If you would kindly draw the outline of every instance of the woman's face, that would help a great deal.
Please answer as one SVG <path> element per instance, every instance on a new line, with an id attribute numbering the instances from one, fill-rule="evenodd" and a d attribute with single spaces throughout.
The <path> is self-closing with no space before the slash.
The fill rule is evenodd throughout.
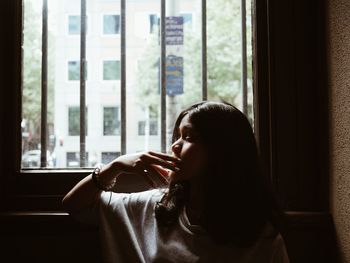
<path id="1" fill-rule="evenodd" d="M 179 138 L 175 141 L 171 147 L 172 151 L 174 155 L 182 160 L 180 170 L 179 172 L 170 172 L 170 179 L 174 182 L 184 180 L 188 180 L 197 176 L 201 174 L 206 167 L 207 162 L 208 158 L 208 154 L 204 146 L 200 142 L 198 134 L 189 119 L 189 115 L 187 113 L 183 118 L 179 126 Z"/>

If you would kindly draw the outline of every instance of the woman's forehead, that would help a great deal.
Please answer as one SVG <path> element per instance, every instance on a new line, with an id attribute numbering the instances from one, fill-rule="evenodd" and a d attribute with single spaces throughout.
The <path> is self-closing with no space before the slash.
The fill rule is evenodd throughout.
<path id="1" fill-rule="evenodd" d="M 190 120 L 189 115 L 190 114 L 186 114 L 182 119 L 179 126 L 180 129 L 185 128 L 193 128 L 193 126 Z"/>

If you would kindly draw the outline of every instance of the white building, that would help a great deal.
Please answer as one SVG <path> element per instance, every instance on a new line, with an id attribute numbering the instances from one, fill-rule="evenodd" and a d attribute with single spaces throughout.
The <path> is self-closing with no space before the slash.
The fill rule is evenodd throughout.
<path id="1" fill-rule="evenodd" d="M 86 87 L 87 127 L 86 147 L 90 167 L 98 162 L 106 163 L 118 156 L 120 152 L 120 55 L 120 2 L 112 0 L 87 0 L 87 29 L 86 44 L 87 76 Z M 57 139 L 55 151 L 56 167 L 68 167 L 79 166 L 79 111 L 80 91 L 79 80 L 80 64 L 80 1 L 74 0 L 62 0 L 57 2 L 55 13 L 55 81 L 55 131 Z M 127 8 L 126 19 L 126 50 L 127 134 L 127 152 L 135 152 L 149 149 L 160 150 L 160 116 L 151 116 L 134 97 L 138 88 L 136 75 L 137 65 L 150 39 L 151 32 L 157 29 L 160 10 L 160 1 L 133 0 L 135 1 L 126 1 Z M 191 21 L 199 16 L 197 8 L 198 0 L 189 0 L 187 1 L 169 1 L 168 14 L 184 16 L 185 21 Z"/>

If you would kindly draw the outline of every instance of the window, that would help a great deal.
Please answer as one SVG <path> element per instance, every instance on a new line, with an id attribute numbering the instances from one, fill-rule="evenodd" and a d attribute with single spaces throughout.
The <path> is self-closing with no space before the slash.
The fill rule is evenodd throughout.
<path id="1" fill-rule="evenodd" d="M 106 60 L 108 61 L 103 61 L 103 80 L 120 80 L 120 61 L 114 60 Z"/>
<path id="2" fill-rule="evenodd" d="M 81 20 L 80 15 L 69 15 L 68 18 L 68 34 L 71 35 L 80 35 L 81 31 L 81 27 L 80 29 L 81 24 Z M 88 29 L 88 24 L 86 24 L 86 32 Z"/>
<path id="3" fill-rule="evenodd" d="M 97 161 L 101 152 L 119 152 L 123 154 L 149 149 L 157 151 L 169 152 L 171 143 L 171 131 L 167 128 L 173 124 L 180 110 L 203 99 L 228 101 L 245 111 L 253 121 L 252 62 L 251 42 L 242 40 L 241 34 L 242 22 L 240 11 L 240 2 L 228 0 L 207 1 L 206 9 L 198 8 L 198 0 L 181 0 L 171 9 L 162 9 L 162 1 L 109 1 L 79 1 L 59 0 L 46 1 L 24 0 L 23 41 L 23 81 L 22 152 L 39 149 L 45 160 L 54 155 L 55 161 L 41 164 L 40 169 L 51 167 L 59 169 L 68 168 L 66 152 L 79 153 L 79 168 L 89 168 L 95 161 L 85 160 L 84 153 L 90 151 L 90 157 Z M 250 0 L 244 22 L 247 30 L 246 39 L 251 39 L 250 12 Z M 89 37 L 86 36 L 87 18 L 93 23 Z M 80 113 L 80 109 L 89 106 L 89 112 Z M 42 90 L 46 91 L 42 101 L 40 95 Z M 81 78 L 80 73 L 84 69 L 85 77 Z M 43 8 L 41 4 L 47 2 L 47 8 Z M 242 46 L 246 47 L 246 53 L 242 52 Z M 109 35 L 121 37 L 104 37 Z"/>
<path id="4" fill-rule="evenodd" d="M 160 21 L 159 17 L 157 16 L 159 15 L 154 14 L 150 14 L 149 17 L 150 33 L 155 33 L 159 31 L 155 31 L 159 29 Z"/>
<path id="5" fill-rule="evenodd" d="M 104 107 L 103 112 L 103 135 L 106 136 L 116 135 L 120 135 L 120 129 L 119 112 L 119 108 L 117 107 Z"/>
<path id="6" fill-rule="evenodd" d="M 115 159 L 121 155 L 120 152 L 102 152 L 101 155 L 101 161 L 103 164 L 107 164 Z"/>
<path id="7" fill-rule="evenodd" d="M 142 135 L 141 136 L 146 134 L 146 121 L 139 121 L 138 124 L 138 135 Z"/>
<path id="8" fill-rule="evenodd" d="M 75 81 L 80 80 L 80 61 L 68 61 L 68 80 L 71 81 Z M 87 79 L 87 67 L 86 65 L 85 72 L 85 79 Z"/>
<path id="9" fill-rule="evenodd" d="M 69 107 L 68 112 L 68 132 L 69 136 L 79 136 L 80 134 L 80 108 L 75 106 L 73 107 Z M 87 119 L 88 121 L 87 114 L 87 108 L 86 110 L 86 119 L 85 124 L 86 130 L 86 134 L 87 136 L 88 124 Z"/>
<path id="10" fill-rule="evenodd" d="M 158 135 L 158 121 L 156 120 L 151 120 L 149 121 L 149 125 L 148 134 L 151 135 Z M 139 121 L 138 124 L 138 135 L 143 136 L 141 135 L 146 135 L 146 121 Z"/>
<path id="11" fill-rule="evenodd" d="M 72 168 L 76 167 L 75 168 L 80 166 L 80 156 L 79 152 L 67 152 L 66 155 L 66 166 Z M 89 155 L 87 151 L 86 155 L 87 157 L 87 160 Z"/>
<path id="12" fill-rule="evenodd" d="M 104 15 L 103 18 L 103 34 L 108 35 L 120 34 L 120 16 L 118 15 Z"/>
<path id="13" fill-rule="evenodd" d="M 76 15 L 70 15 L 68 18 L 68 33 L 71 35 L 75 35 L 80 34 L 80 16 Z"/>

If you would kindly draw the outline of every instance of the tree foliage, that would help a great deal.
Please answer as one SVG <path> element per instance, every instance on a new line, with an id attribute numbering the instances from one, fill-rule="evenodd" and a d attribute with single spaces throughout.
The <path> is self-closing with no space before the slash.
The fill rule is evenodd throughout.
<path id="1" fill-rule="evenodd" d="M 41 18 L 41 14 L 32 5 L 30 0 L 24 1 L 23 43 L 22 92 L 22 119 L 24 119 L 26 123 L 26 130 L 32 135 L 30 148 L 36 148 L 40 141 L 41 109 L 41 68 L 42 46 L 42 34 L 41 29 L 42 25 Z M 47 119 L 49 124 L 53 124 L 53 107 L 54 67 L 53 54 L 54 50 L 53 41 L 50 41 L 51 35 L 49 34 L 48 67 L 48 104 Z"/>
<path id="2" fill-rule="evenodd" d="M 224 100 L 237 105 L 241 87 L 241 27 L 240 1 L 225 0 L 207 1 L 207 80 L 208 98 L 211 100 Z M 201 100 L 201 36 L 200 32 L 201 24 L 200 18 L 196 18 L 192 27 L 185 25 L 184 30 L 184 45 L 176 55 L 184 56 L 184 94 L 175 96 L 182 108 L 196 102 Z M 153 34 L 148 42 L 141 60 L 140 60 L 137 74 L 138 82 L 138 93 L 139 103 L 144 106 L 154 106 L 159 104 L 159 83 L 158 62 L 160 51 L 158 34 Z M 252 79 L 251 68 L 251 49 L 248 44 L 248 78 Z M 250 24 L 248 20 L 247 27 L 247 32 L 250 32 Z M 167 47 L 169 51 L 172 47 Z"/>

